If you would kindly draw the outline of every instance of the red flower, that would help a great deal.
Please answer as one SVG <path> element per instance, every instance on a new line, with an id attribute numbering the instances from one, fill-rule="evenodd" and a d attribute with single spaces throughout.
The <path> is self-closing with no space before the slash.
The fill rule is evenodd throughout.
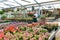
<path id="1" fill-rule="evenodd" d="M 28 12 L 28 14 L 33 14 L 33 12 Z"/>
<path id="2" fill-rule="evenodd" d="M 33 21 L 32 25 L 35 27 L 37 24 L 38 26 L 38 23 L 34 23 Z"/>
<path id="3" fill-rule="evenodd" d="M 11 32 L 15 32 L 16 30 L 14 25 L 10 25 L 9 28 L 9 29 Z"/>
<path id="4" fill-rule="evenodd" d="M 6 29 L 5 27 L 5 31 L 10 30 L 8 31 L 15 32 L 16 31 L 16 27 L 13 25 L 9 25 L 9 27 L 8 25 Z"/>

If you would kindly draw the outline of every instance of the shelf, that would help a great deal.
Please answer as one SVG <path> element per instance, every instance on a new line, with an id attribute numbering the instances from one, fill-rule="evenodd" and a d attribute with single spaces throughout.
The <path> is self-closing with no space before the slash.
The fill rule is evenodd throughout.
<path id="1" fill-rule="evenodd" d="M 10 22 L 10 20 L 0 20 L 0 23 L 3 23 Z"/>
<path id="2" fill-rule="evenodd" d="M 27 19 L 25 20 L 29 19 L 33 19 L 31 18 L 7 18 L 4 20 L 16 20 Z"/>
<path id="3" fill-rule="evenodd" d="M 20 20 L 20 18 L 6 18 L 8 19 L 4 19 L 7 20 Z"/>

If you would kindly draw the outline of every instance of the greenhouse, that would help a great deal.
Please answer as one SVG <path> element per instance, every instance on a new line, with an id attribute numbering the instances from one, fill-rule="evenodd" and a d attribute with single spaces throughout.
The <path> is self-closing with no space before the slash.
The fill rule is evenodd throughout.
<path id="1" fill-rule="evenodd" d="M 60 40 L 60 13 L 59 15 L 60 11 L 60 1 L 58 0 L 0 0 L 0 40 Z"/>

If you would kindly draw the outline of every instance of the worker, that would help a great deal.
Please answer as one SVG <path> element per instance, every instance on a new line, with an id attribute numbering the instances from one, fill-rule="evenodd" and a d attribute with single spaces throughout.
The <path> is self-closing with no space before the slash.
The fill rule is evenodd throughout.
<path id="1" fill-rule="evenodd" d="M 33 22 L 37 22 L 38 20 L 37 21 L 38 15 L 36 12 L 36 10 L 34 10 L 33 13 L 34 13 L 33 18 Z"/>

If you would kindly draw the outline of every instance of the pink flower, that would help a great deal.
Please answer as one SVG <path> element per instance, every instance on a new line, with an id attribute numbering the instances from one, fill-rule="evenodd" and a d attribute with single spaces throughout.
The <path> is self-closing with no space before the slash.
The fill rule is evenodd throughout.
<path id="1" fill-rule="evenodd" d="M 17 26 L 16 29 L 16 31 L 17 29 L 19 33 L 20 31 L 20 30 Z"/>
<path id="2" fill-rule="evenodd" d="M 48 38 L 47 34 L 46 36 L 45 34 L 45 38 Z"/>
<path id="3" fill-rule="evenodd" d="M 10 40 L 6 37 L 4 37 L 4 40 Z"/>
<path id="4" fill-rule="evenodd" d="M 45 34 L 45 38 L 48 38 L 49 34 L 47 31 Z"/>
<path id="5" fill-rule="evenodd" d="M 27 36 L 29 36 L 29 33 L 27 32 L 24 34 Z"/>
<path id="6" fill-rule="evenodd" d="M 0 38 L 3 38 L 4 37 L 4 33 L 0 33 Z"/>
<path id="7" fill-rule="evenodd" d="M 43 40 L 42 37 L 39 37 L 39 40 Z"/>
<path id="8" fill-rule="evenodd" d="M 23 36 L 27 38 L 29 35 L 29 33 L 28 32 L 24 32 Z"/>
<path id="9" fill-rule="evenodd" d="M 1 29 L 0 32 L 3 32 L 4 29 Z"/>

